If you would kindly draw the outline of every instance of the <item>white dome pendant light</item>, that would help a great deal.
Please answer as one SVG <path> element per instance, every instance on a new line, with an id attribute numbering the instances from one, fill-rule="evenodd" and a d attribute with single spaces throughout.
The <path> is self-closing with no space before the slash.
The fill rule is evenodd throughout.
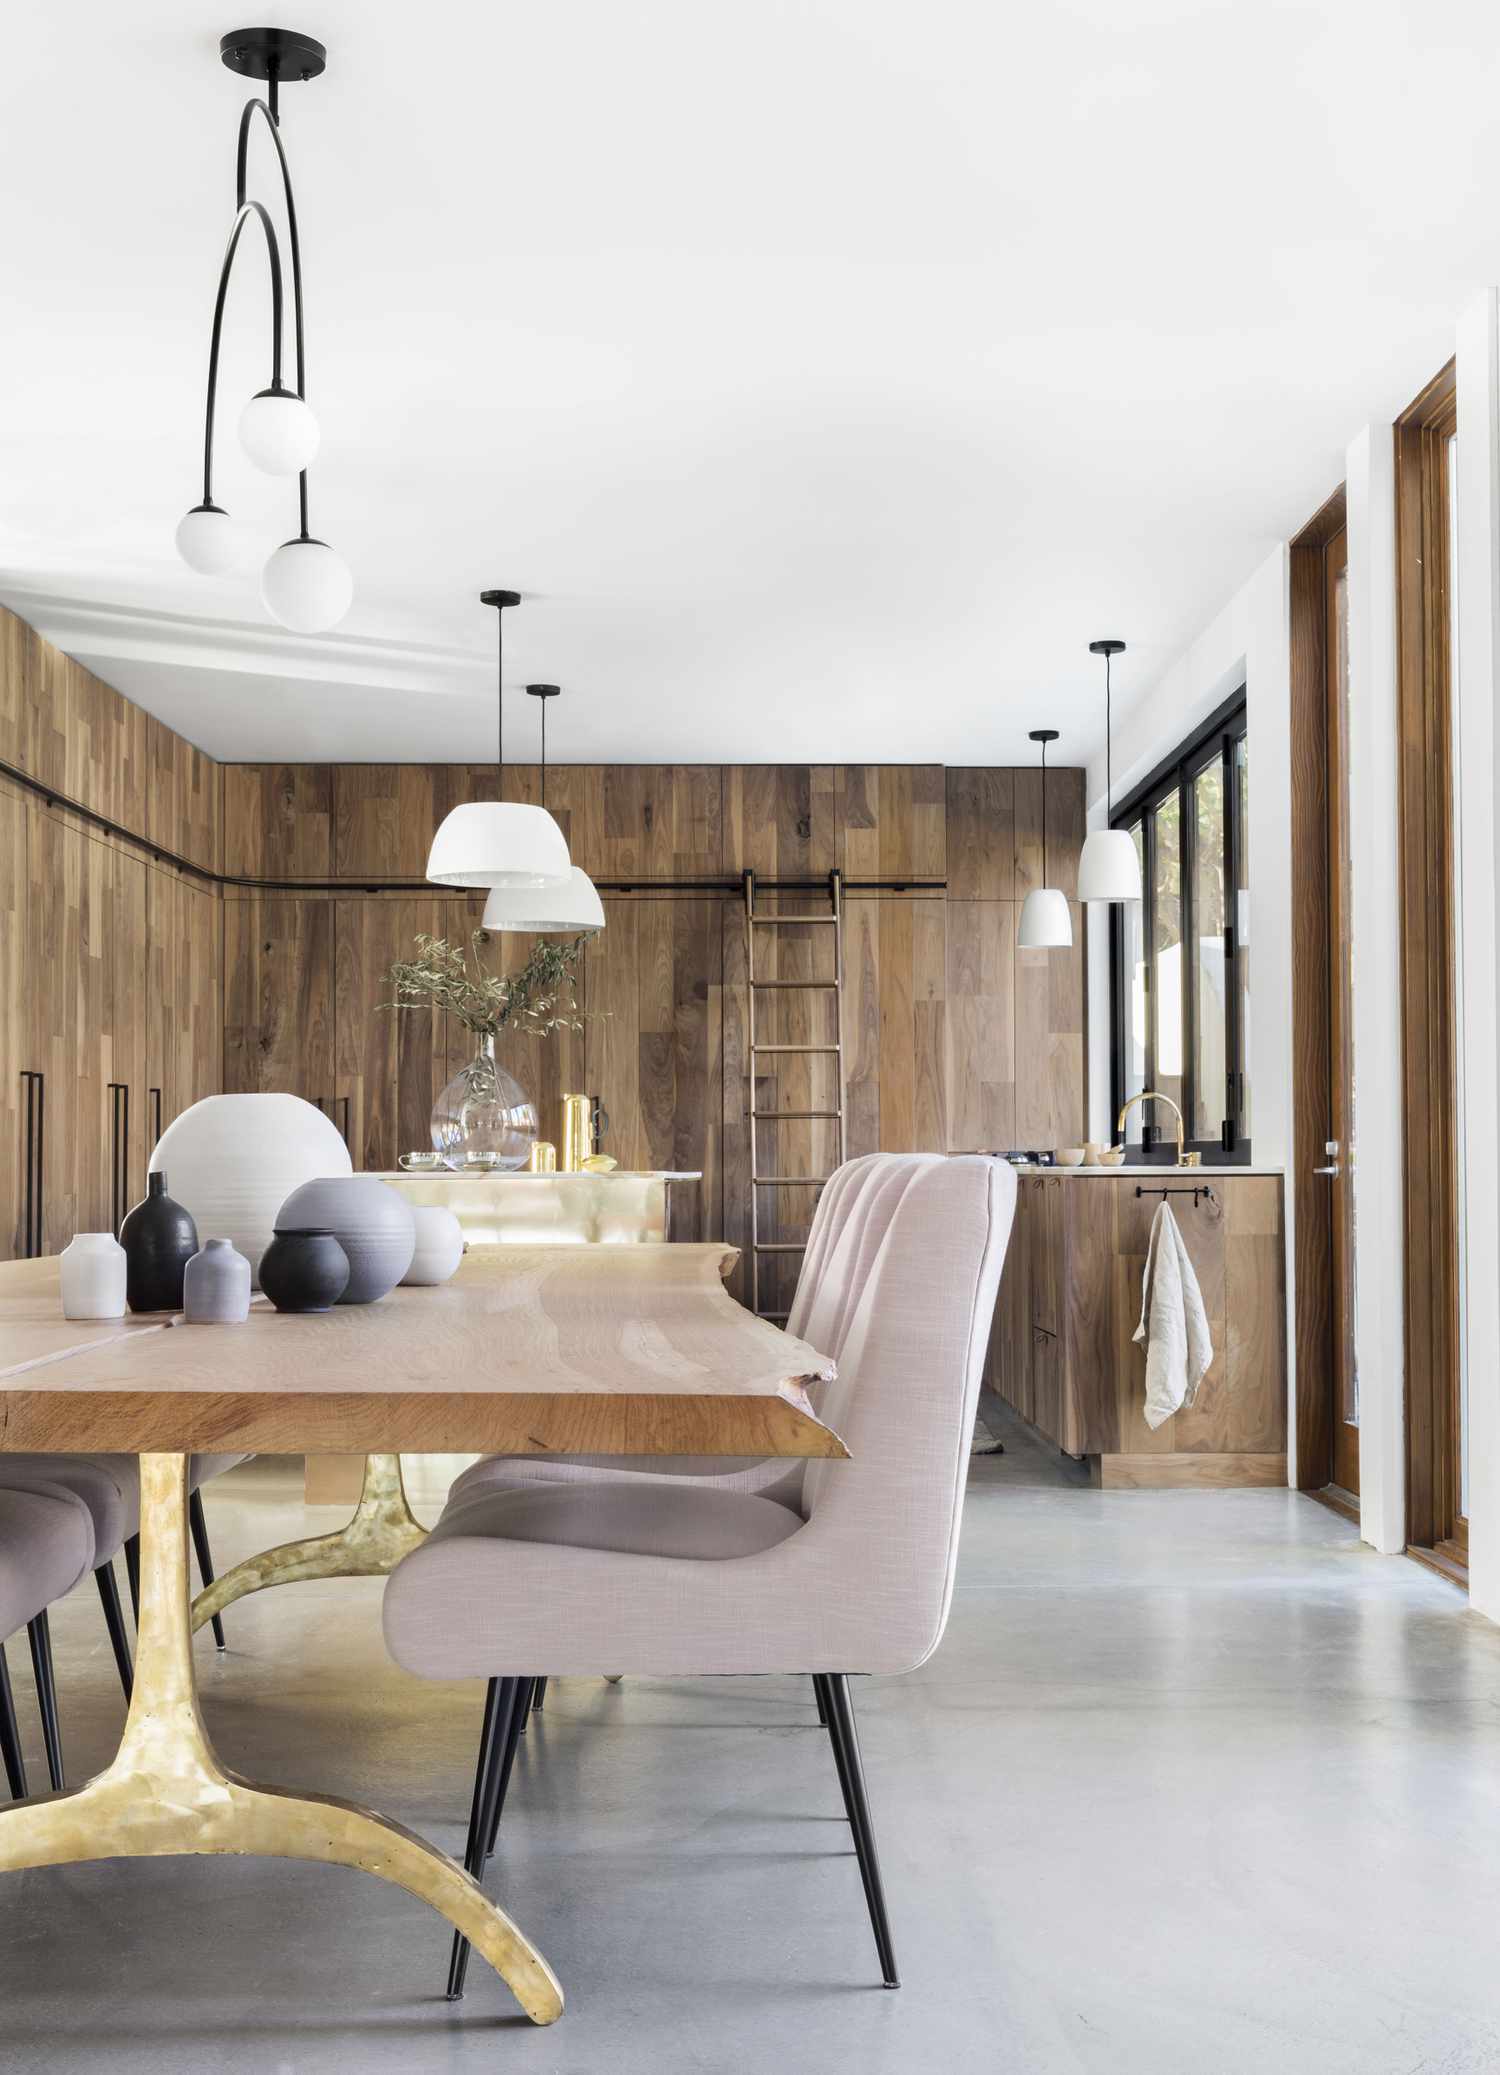
<path id="1" fill-rule="evenodd" d="M 559 893 L 570 881 L 572 864 L 567 844 L 555 819 L 543 807 L 500 800 L 466 803 L 452 809 L 437 830 L 430 849 L 426 876 L 430 882 L 455 887 L 493 887 Z M 497 610 L 497 788 L 503 786 L 503 611 L 521 603 L 519 594 L 508 590 L 489 590 L 480 594 L 480 602 Z"/>
<path id="2" fill-rule="evenodd" d="M 1019 949 L 1069 948 L 1073 941 L 1071 914 L 1066 894 L 1047 885 L 1046 800 L 1046 756 L 1048 744 L 1059 738 L 1057 729 L 1030 730 L 1030 739 L 1041 744 L 1041 873 L 1043 885 L 1028 892 L 1022 904 L 1016 941 Z"/>
<path id="3" fill-rule="evenodd" d="M 574 864 L 567 879 L 559 885 L 533 890 L 502 887 L 492 888 L 483 911 L 482 926 L 490 931 L 579 936 L 598 934 L 605 926 L 605 913 L 590 876 Z M 541 711 L 541 753 L 540 784 L 542 808 L 546 807 L 546 701 L 561 695 L 559 686 L 534 683 L 526 687 L 528 695 L 538 700 Z"/>
<path id="4" fill-rule="evenodd" d="M 353 578 L 343 559 L 309 532 L 307 468 L 319 446 L 319 425 L 307 402 L 301 261 L 297 215 L 286 155 L 280 135 L 279 90 L 282 81 L 308 81 L 325 71 L 325 46 L 298 32 L 252 27 L 221 38 L 220 59 L 234 73 L 267 82 L 267 98 L 246 101 L 240 117 L 236 166 L 236 213 L 222 260 L 212 324 L 205 415 L 203 498 L 178 524 L 175 543 L 184 561 L 200 574 L 223 575 L 240 565 L 245 540 L 212 495 L 214 424 L 223 317 L 230 277 L 244 228 L 254 220 L 265 237 L 271 283 L 272 363 L 270 385 L 249 398 L 238 423 L 241 442 L 252 463 L 269 474 L 299 476 L 299 533 L 273 552 L 262 571 L 261 594 L 269 614 L 285 627 L 301 633 L 325 632 L 343 618 L 353 598 Z M 257 110 L 264 119 L 276 151 L 284 194 L 293 298 L 296 389 L 288 389 L 282 377 L 284 323 L 281 248 L 271 216 L 262 203 L 247 198 L 248 143 Z"/>
<path id="5" fill-rule="evenodd" d="M 1088 833 L 1080 858 L 1078 876 L 1078 900 L 1083 903 L 1138 901 L 1142 898 L 1140 863 L 1130 833 L 1106 826 Z M 1111 810 L 1112 775 L 1111 758 L 1111 665 L 1113 656 L 1125 650 L 1124 640 L 1109 638 L 1090 642 L 1090 653 L 1104 656 L 1106 667 L 1106 824 Z"/>

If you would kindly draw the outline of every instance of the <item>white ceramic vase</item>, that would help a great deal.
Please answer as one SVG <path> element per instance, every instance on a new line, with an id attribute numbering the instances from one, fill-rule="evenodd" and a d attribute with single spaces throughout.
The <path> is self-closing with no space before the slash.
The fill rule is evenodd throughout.
<path id="1" fill-rule="evenodd" d="M 445 1283 L 457 1270 L 464 1251 L 462 1227 L 454 1213 L 443 1206 L 412 1205 L 412 1212 L 415 1228 L 415 1249 L 410 1266 L 402 1279 L 404 1284 L 429 1286 Z"/>
<path id="2" fill-rule="evenodd" d="M 300 1184 L 322 1177 L 349 1176 L 353 1168 L 348 1149 L 333 1122 L 312 1104 L 290 1095 L 250 1093 L 208 1097 L 191 1106 L 170 1124 L 156 1145 L 148 1166 L 170 1172 L 172 1197 L 190 1212 L 200 1235 L 224 1235 L 249 1262 L 254 1284 L 261 1255 L 269 1244 L 281 1205 Z"/>
<path id="3" fill-rule="evenodd" d="M 400 1282 L 411 1265 L 416 1242 L 412 1208 L 398 1191 L 371 1177 L 349 1176 L 310 1181 L 295 1190 L 280 1207 L 275 1222 L 278 1229 L 319 1229 L 333 1232 L 349 1259 L 349 1281 L 338 1302 L 345 1305 L 375 1302 Z"/>
<path id="4" fill-rule="evenodd" d="M 123 1317 L 126 1309 L 127 1262 L 125 1252 L 110 1232 L 76 1234 L 60 1255 L 60 1285 L 64 1318 L 71 1320 L 97 1320 Z"/>

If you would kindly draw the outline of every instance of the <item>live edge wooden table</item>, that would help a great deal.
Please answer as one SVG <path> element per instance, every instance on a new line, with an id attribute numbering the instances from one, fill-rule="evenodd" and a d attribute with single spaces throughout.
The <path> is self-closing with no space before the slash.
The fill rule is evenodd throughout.
<path id="1" fill-rule="evenodd" d="M 738 1306 L 722 1288 L 723 1245 L 476 1248 L 444 1288 L 398 1288 L 378 1304 L 310 1316 L 281 1315 L 259 1304 L 239 1327 L 190 1326 L 175 1320 L 82 1326 L 62 1321 L 54 1262 L 0 1264 L 0 1451 L 131 1452 L 141 1456 L 141 1601 L 134 1691 L 116 1759 L 82 1790 L 0 1809 L 0 1871 L 101 1859 L 219 1853 L 265 1855 L 342 1864 L 390 1881 L 430 1904 L 495 1968 L 536 2023 L 559 2017 L 563 1994 L 544 1957 L 457 1863 L 402 1826 L 340 1800 L 245 1782 L 218 1761 L 200 1716 L 193 1659 L 187 1536 L 187 1458 L 192 1451 L 596 1453 L 846 1457 L 843 1442 L 814 1415 L 805 1387 L 834 1373 L 829 1360 Z"/>

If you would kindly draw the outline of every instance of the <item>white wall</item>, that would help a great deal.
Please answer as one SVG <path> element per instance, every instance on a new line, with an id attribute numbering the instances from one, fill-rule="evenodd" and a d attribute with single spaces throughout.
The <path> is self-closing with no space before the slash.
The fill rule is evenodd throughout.
<path id="1" fill-rule="evenodd" d="M 1285 545 L 1276 548 L 1207 628 L 1118 718 L 1115 735 L 1113 797 L 1123 797 L 1242 684 L 1246 687 L 1249 730 L 1250 991 L 1251 1141 L 1256 1163 L 1289 1165 L 1292 1146 L 1291 1065 L 1291 862 L 1288 836 L 1290 793 L 1288 558 Z M 1090 1060 L 1090 1136 L 1112 1137 L 1109 1066 L 1110 1020 L 1107 910 L 1091 911 L 1088 941 Z M 1088 826 L 1105 824 L 1105 765 L 1102 753 L 1087 769 Z M 1286 1192 L 1289 1414 L 1294 1373 L 1292 1334 L 1292 1205 Z M 1294 1451 L 1295 1420 L 1288 1416 L 1289 1448 Z"/>
<path id="2" fill-rule="evenodd" d="M 1461 1045 L 1465 1310 L 1469 1387 L 1470 1602 L 1492 1619 L 1500 1619 L 1500 1208 L 1500 1103 L 1496 960 L 1497 876 L 1500 864 L 1494 820 L 1500 787 L 1495 709 L 1500 657 L 1500 295 L 1490 289 L 1463 314 L 1458 327 L 1458 666 L 1456 676 L 1455 781 L 1458 828 L 1454 877 L 1460 900 Z"/>

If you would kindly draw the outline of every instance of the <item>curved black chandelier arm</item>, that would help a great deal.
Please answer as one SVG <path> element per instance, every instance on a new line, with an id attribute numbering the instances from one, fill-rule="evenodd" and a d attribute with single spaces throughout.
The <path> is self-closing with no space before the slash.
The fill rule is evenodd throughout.
<path id="1" fill-rule="evenodd" d="M 252 217 L 260 222 L 266 239 L 271 281 L 272 303 L 272 387 L 281 387 L 283 298 L 281 258 L 274 226 L 263 204 L 251 201 L 239 206 L 221 264 L 212 326 L 206 401 L 204 456 L 204 505 L 211 505 L 214 420 L 223 316 L 229 283 L 241 235 Z"/>
<path id="2" fill-rule="evenodd" d="M 246 206 L 248 147 L 251 124 L 256 110 L 263 115 L 278 157 L 284 192 L 292 284 L 297 393 L 306 401 L 302 275 L 297 214 L 287 158 L 279 133 L 279 119 L 265 101 L 253 97 L 243 107 L 239 125 L 236 165 L 236 206 L 241 209 Z"/>

